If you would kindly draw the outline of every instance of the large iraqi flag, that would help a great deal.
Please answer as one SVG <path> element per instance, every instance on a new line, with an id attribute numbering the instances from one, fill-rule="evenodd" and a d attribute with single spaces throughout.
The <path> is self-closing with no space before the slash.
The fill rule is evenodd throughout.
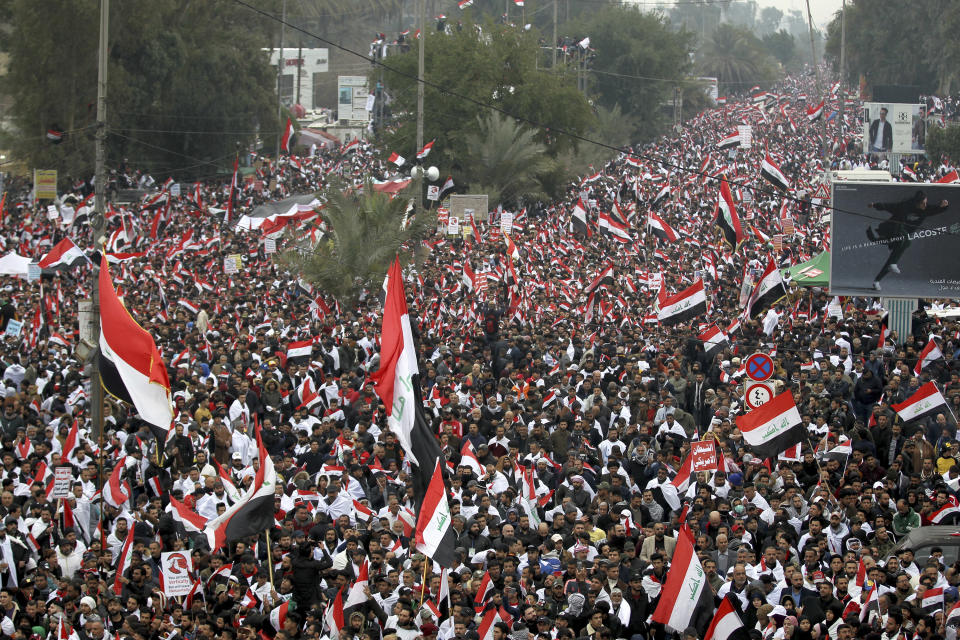
<path id="1" fill-rule="evenodd" d="M 101 380 L 108 393 L 134 406 L 142 419 L 165 433 L 169 433 L 173 417 L 168 374 L 160 353 L 151 335 L 138 324 L 120 301 L 113 286 L 106 257 L 101 257 L 99 277 L 100 314 L 99 365 Z"/>
<path id="2" fill-rule="evenodd" d="M 680 529 L 675 550 L 657 606 L 652 616 L 652 620 L 678 631 L 682 631 L 689 627 L 696 613 L 708 607 L 712 610 L 712 594 L 707 585 L 707 579 L 694 548 L 694 539 L 688 525 L 684 524 Z"/>
<path id="3" fill-rule="evenodd" d="M 429 472 L 441 455 L 439 444 L 427 424 L 424 416 L 416 351 L 407 308 L 402 275 L 399 258 L 390 267 L 385 283 L 387 288 L 384 302 L 379 369 L 370 375 L 375 391 L 384 404 L 390 429 L 397 437 L 407 458 L 420 469 L 414 475 L 415 490 L 418 497 L 426 494 L 430 477 Z"/>
<path id="4" fill-rule="evenodd" d="M 932 381 L 923 385 L 912 395 L 908 399 L 901 403 L 891 405 L 903 421 L 907 422 L 924 417 L 938 411 L 945 411 L 947 403 L 944 397 Z"/>
<path id="5" fill-rule="evenodd" d="M 801 416 L 790 391 L 785 391 L 772 399 L 767 403 L 751 411 L 745 415 L 736 417 L 736 423 L 747 443 L 760 458 L 773 458 L 800 442 L 806 437 L 806 430 L 802 423 Z"/>

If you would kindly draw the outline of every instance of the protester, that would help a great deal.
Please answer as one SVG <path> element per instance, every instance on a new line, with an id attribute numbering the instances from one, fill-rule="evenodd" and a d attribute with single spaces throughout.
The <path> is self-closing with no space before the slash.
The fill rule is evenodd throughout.
<path id="1" fill-rule="evenodd" d="M 805 117 L 816 91 L 807 77 L 792 77 L 773 89 L 762 105 L 745 96 L 699 114 L 680 131 L 621 156 L 570 188 L 563 201 L 515 212 L 509 233 L 518 255 L 509 257 L 496 212 L 466 237 L 432 236 L 424 262 L 404 278 L 422 385 L 423 412 L 451 471 L 448 481 L 456 561 L 444 573 L 411 540 L 420 507 L 413 468 L 368 377 L 379 368 L 382 308 L 373 291 L 351 309 L 301 282 L 266 252 L 263 231 L 236 229 L 235 220 L 262 202 L 323 189 L 334 175 L 358 188 L 367 177 L 395 187 L 381 150 L 364 145 L 259 165 L 232 202 L 236 218 L 224 223 L 229 191 L 215 181 L 173 196 L 167 184 L 143 203 L 111 205 L 108 217 L 110 276 L 132 315 L 153 335 L 167 368 L 175 416 L 170 436 L 141 421 L 130 404 L 108 396 L 102 439 L 91 428 L 89 377 L 79 353 L 79 301 L 91 294 L 90 266 L 83 259 L 35 282 L 3 277 L 3 316 L 25 325 L 3 341 L 2 448 L 0 634 L 19 639 L 57 632 L 60 638 L 252 638 L 433 639 L 627 639 L 702 638 L 721 598 L 762 638 L 949 636 L 947 621 L 960 581 L 955 553 L 916 559 L 908 548 L 889 556 L 897 541 L 918 527 L 956 522 L 960 472 L 954 414 L 959 395 L 957 323 L 917 313 L 910 336 L 889 335 L 878 300 L 832 298 L 824 290 L 795 288 L 743 318 L 741 287 L 745 273 L 755 283 L 771 259 L 782 267 L 809 259 L 830 244 L 815 193 L 822 169 L 821 132 L 832 136 L 830 163 L 868 164 L 851 143 L 861 129 L 851 108 L 845 128 Z M 777 393 L 790 391 L 807 432 L 797 450 L 759 457 L 736 424 L 744 412 L 744 358 L 757 350 L 774 355 Z M 89 248 L 89 186 L 78 186 L 72 222 L 30 206 L 26 191 L 8 198 L 1 228 L 6 249 L 38 260 L 65 238 Z M 708 578 L 708 607 L 680 629 L 654 621 L 687 525 Z M 203 528 L 262 485 L 268 461 L 277 479 L 270 530 L 218 544 Z M 703 280 L 704 312 L 679 322 L 658 324 L 654 300 Z M 713 222 L 723 177 L 745 227 L 741 247 L 725 246 Z M 894 408 L 932 380 L 947 399 L 942 411 L 904 422 Z M 696 441 L 715 442 L 722 468 L 682 475 Z M 323 216 L 308 212 L 287 224 L 292 235 L 318 242 Z M 766 152 L 776 157 L 793 190 L 785 195 L 759 173 Z M 752 125 L 753 145 L 730 154 L 715 147 L 742 123 Z M 115 189 L 158 182 L 126 164 L 112 175 Z M 56 466 L 73 470 L 71 498 L 52 499 Z M 170 568 L 188 568 L 189 595 L 170 597 Z M 932 334 L 943 356 L 916 369 Z M 620 242 L 603 216 L 621 214 L 628 242 Z M 237 273 L 224 270 L 225 257 L 240 255 Z M 713 345 L 702 337 L 712 326 L 724 335 Z"/>

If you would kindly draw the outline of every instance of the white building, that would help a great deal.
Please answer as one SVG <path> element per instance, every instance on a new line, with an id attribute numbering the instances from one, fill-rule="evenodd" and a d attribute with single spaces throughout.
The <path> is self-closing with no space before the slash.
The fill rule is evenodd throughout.
<path id="1" fill-rule="evenodd" d="M 275 69 L 279 59 L 283 58 L 283 70 L 281 78 L 281 102 L 288 107 L 298 103 L 308 111 L 314 111 L 322 106 L 314 102 L 314 86 L 322 81 L 320 74 L 328 73 L 329 69 L 329 48 L 311 48 L 285 47 L 282 51 L 278 48 L 265 50 L 270 53 L 270 63 Z"/>

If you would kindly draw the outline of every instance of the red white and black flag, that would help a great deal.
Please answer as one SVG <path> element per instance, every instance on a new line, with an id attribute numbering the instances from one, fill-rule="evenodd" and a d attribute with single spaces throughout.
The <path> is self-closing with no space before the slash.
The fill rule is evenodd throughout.
<path id="1" fill-rule="evenodd" d="M 787 391 L 776 396 L 767 403 L 751 411 L 745 415 L 736 417 L 736 423 L 742 434 L 746 443 L 750 445 L 755 454 L 761 458 L 775 458 L 790 447 L 803 441 L 806 436 L 806 431 L 791 392 Z"/>
<path id="2" fill-rule="evenodd" d="M 451 568 L 455 563 L 456 555 L 455 551 L 456 545 L 455 531 L 450 527 L 452 518 L 447 500 L 442 468 L 444 463 L 438 458 L 425 496 L 418 513 L 415 535 L 416 549 L 443 567 Z"/>
<path id="3" fill-rule="evenodd" d="M 649 210 L 647 220 L 647 226 L 651 233 L 661 240 L 672 243 L 677 241 L 677 235 L 673 228 L 662 219 L 654 211 Z"/>
<path id="4" fill-rule="evenodd" d="M 905 423 L 922 418 L 938 412 L 947 410 L 947 404 L 944 397 L 937 387 L 935 383 L 931 381 L 921 386 L 915 393 L 902 403 L 890 405 Z"/>
<path id="5" fill-rule="evenodd" d="M 730 149 L 735 148 L 740 146 L 741 142 L 739 134 L 740 133 L 736 133 L 721 139 L 717 144 L 718 149 Z"/>
<path id="6" fill-rule="evenodd" d="M 720 228 L 727 243 L 736 250 L 745 239 L 744 234 L 728 183 L 725 177 L 721 179 L 720 193 L 717 201 L 715 224 Z"/>
<path id="7" fill-rule="evenodd" d="M 628 243 L 632 241 L 628 226 L 625 221 L 620 218 L 616 212 L 612 211 L 608 213 L 601 211 L 599 215 L 599 227 L 601 232 L 609 236 L 614 240 L 623 243 Z"/>
<path id="8" fill-rule="evenodd" d="M 746 635 L 744 625 L 731 601 L 729 594 L 722 599 L 712 620 L 704 636 L 704 640 L 732 640 L 737 637 Z"/>
<path id="9" fill-rule="evenodd" d="M 673 324 L 696 317 L 706 312 L 706 295 L 702 279 L 698 279 L 692 286 L 672 296 L 659 299 L 658 321 L 665 324 Z"/>
<path id="10" fill-rule="evenodd" d="M 808 107 L 806 113 L 809 122 L 813 122 L 819 119 L 823 115 L 824 105 L 824 100 L 821 100 L 818 104 Z"/>
<path id="11" fill-rule="evenodd" d="M 207 522 L 204 532 L 211 550 L 215 552 L 231 541 L 262 533 L 274 525 L 274 499 L 277 482 L 277 476 L 272 458 L 267 454 L 258 429 L 255 433 L 259 457 L 259 465 L 252 485 L 237 503 L 233 504 L 217 517 Z"/>
<path id="12" fill-rule="evenodd" d="M 41 269 L 48 270 L 66 270 L 77 266 L 81 264 L 85 261 L 90 262 L 82 250 L 69 238 L 64 238 L 59 242 L 45 255 L 41 259 L 38 264 Z"/>
<path id="13" fill-rule="evenodd" d="M 775 187 L 783 191 L 789 191 L 790 187 L 789 182 L 769 153 L 765 153 L 765 157 L 761 167 L 761 176 L 769 182 Z"/>
<path id="14" fill-rule="evenodd" d="M 706 610 L 713 610 L 712 591 L 707 585 L 707 579 L 694 547 L 693 535 L 688 525 L 683 524 L 678 534 L 676 546 L 657 606 L 652 615 L 653 621 L 667 626 L 676 631 L 682 631 L 689 627 L 697 613 Z"/>
<path id="15" fill-rule="evenodd" d="M 914 369 L 915 375 L 920 376 L 922 370 L 937 360 L 943 358 L 943 354 L 935 340 L 932 337 L 922 351 Z"/>
<path id="16" fill-rule="evenodd" d="M 614 272 L 614 268 L 613 264 L 609 264 L 600 271 L 600 272 L 584 289 L 584 293 L 590 294 L 601 288 L 605 288 L 612 287 L 615 283 Z"/>
<path id="17" fill-rule="evenodd" d="M 763 274 L 757 283 L 746 305 L 746 315 L 751 318 L 755 318 L 768 309 L 787 294 L 786 287 L 783 281 L 782 276 L 774 261 L 771 257 Z"/>
<path id="18" fill-rule="evenodd" d="M 281 150 L 289 154 L 292 140 L 295 131 L 294 126 L 290 118 L 288 116 L 281 140 Z"/>
<path id="19" fill-rule="evenodd" d="M 120 301 L 113 286 L 106 257 L 102 257 L 98 281 L 101 311 L 100 315 L 101 329 L 99 341 L 99 367 L 102 384 L 108 393 L 134 406 L 142 419 L 166 435 L 170 433 L 173 417 L 168 374 L 160 353 L 151 335 L 136 322 Z"/>
<path id="20" fill-rule="evenodd" d="M 423 414 L 417 359 L 404 291 L 403 275 L 398 258 L 390 268 L 385 282 L 387 289 L 385 300 L 381 333 L 381 359 L 379 369 L 370 375 L 375 391 L 384 404 L 390 429 L 397 437 L 406 455 L 419 469 L 414 475 L 415 490 L 418 497 L 426 494 L 429 477 L 426 470 L 432 468 L 442 452 Z"/>
<path id="21" fill-rule="evenodd" d="M 703 343 L 704 350 L 707 356 L 712 360 L 716 354 L 720 352 L 729 342 L 727 336 L 714 323 L 698 336 L 699 340 Z"/>
<path id="22" fill-rule="evenodd" d="M 574 206 L 571 216 L 571 221 L 574 233 L 582 234 L 587 237 L 591 237 L 591 233 L 587 217 L 587 213 L 581 198 L 577 202 Z"/>

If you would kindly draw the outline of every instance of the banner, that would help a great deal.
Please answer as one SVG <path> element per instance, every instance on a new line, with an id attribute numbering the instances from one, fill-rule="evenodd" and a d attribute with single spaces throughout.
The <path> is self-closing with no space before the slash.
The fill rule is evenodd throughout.
<path id="1" fill-rule="evenodd" d="M 192 568 L 192 558 L 188 552 L 175 551 L 161 553 L 161 560 L 163 592 L 165 596 L 183 596 L 189 594 L 195 581 L 191 578 Z"/>
<path id="2" fill-rule="evenodd" d="M 701 471 L 717 470 L 718 466 L 718 460 L 716 450 L 715 441 L 711 440 L 695 442 L 691 443 L 691 472 L 694 473 Z"/>
<path id="3" fill-rule="evenodd" d="M 831 241 L 830 292 L 834 295 L 880 295 L 890 297 L 927 298 L 960 298 L 960 262 L 955 257 L 957 234 L 960 230 L 960 188 L 954 185 L 893 183 L 844 183 L 833 184 Z"/>
<path id="4" fill-rule="evenodd" d="M 51 493 L 49 497 L 52 499 L 64 499 L 71 495 L 71 490 L 73 483 L 72 467 L 68 466 L 59 466 L 54 468 L 54 485 Z"/>
<path id="5" fill-rule="evenodd" d="M 57 183 L 58 179 L 57 170 L 46 170 L 34 169 L 34 192 L 36 200 L 55 200 L 58 194 L 57 189 Z"/>

